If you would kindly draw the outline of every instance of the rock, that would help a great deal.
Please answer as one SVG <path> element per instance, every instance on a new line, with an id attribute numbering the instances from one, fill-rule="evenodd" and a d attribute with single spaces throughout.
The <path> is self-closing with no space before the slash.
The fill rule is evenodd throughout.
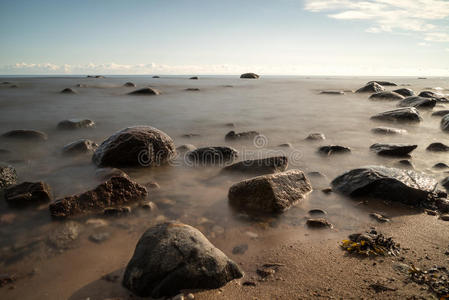
<path id="1" fill-rule="evenodd" d="M 413 107 L 408 107 L 406 108 L 402 108 L 384 112 L 378 114 L 371 117 L 371 119 L 376 120 L 384 121 L 397 122 L 418 122 L 422 121 L 422 118 L 419 113 L 417 109 Z"/>
<path id="2" fill-rule="evenodd" d="M 414 96 L 415 94 L 413 90 L 406 88 L 399 88 L 401 89 L 397 89 L 392 92 L 394 92 L 401 95 L 405 97 Z"/>
<path id="3" fill-rule="evenodd" d="M 160 185 L 156 182 L 152 181 L 149 181 L 144 184 L 147 189 L 154 190 L 160 189 Z"/>
<path id="4" fill-rule="evenodd" d="M 384 81 L 370 81 L 366 84 L 378 83 L 377 84 L 384 86 L 396 86 L 398 85 L 392 82 Z"/>
<path id="5" fill-rule="evenodd" d="M 71 248 L 72 244 L 78 238 L 82 228 L 81 224 L 73 221 L 69 221 L 61 224 L 58 228 L 51 232 L 48 238 L 48 243 L 54 248 L 60 250 L 65 250 Z"/>
<path id="6" fill-rule="evenodd" d="M 440 124 L 440 128 L 444 131 L 449 131 L 449 115 L 445 115 L 441 120 Z"/>
<path id="7" fill-rule="evenodd" d="M 325 140 L 326 138 L 324 134 L 320 133 L 312 133 L 310 134 L 304 139 L 313 141 L 320 140 Z"/>
<path id="8" fill-rule="evenodd" d="M 111 217 L 120 217 L 129 215 L 131 212 L 131 207 L 127 206 L 122 206 L 120 207 L 108 207 L 103 210 L 103 212 L 104 216 Z"/>
<path id="9" fill-rule="evenodd" d="M 151 77 L 156 79 L 161 77 L 157 75 L 153 75 L 155 76 L 153 76 Z"/>
<path id="10" fill-rule="evenodd" d="M 0 163 L 0 190 L 1 190 L 17 183 L 17 175 L 16 171 L 12 166 L 6 165 Z"/>
<path id="11" fill-rule="evenodd" d="M 11 186 L 5 189 L 4 197 L 9 206 L 18 208 L 32 206 L 36 206 L 41 204 L 50 202 L 52 199 L 52 195 L 51 190 L 49 185 L 43 182 L 24 182 L 19 184 Z"/>
<path id="12" fill-rule="evenodd" d="M 77 94 L 77 93 L 74 89 L 70 88 L 65 88 L 59 93 L 66 94 Z"/>
<path id="13" fill-rule="evenodd" d="M 101 75 L 87 75 L 87 78 L 93 78 L 100 79 L 104 79 L 105 77 Z"/>
<path id="14" fill-rule="evenodd" d="M 444 144 L 439 142 L 434 142 L 436 143 L 431 143 L 426 149 L 426 150 L 436 152 L 445 152 L 449 151 L 449 146 L 448 146 Z"/>
<path id="15" fill-rule="evenodd" d="M 186 144 L 182 145 L 176 148 L 177 152 L 182 153 L 184 153 L 198 149 L 197 148 L 197 147 L 191 144 Z"/>
<path id="16" fill-rule="evenodd" d="M 139 296 L 156 298 L 173 296 L 186 289 L 214 289 L 223 286 L 229 281 L 242 277 L 243 273 L 237 265 L 218 249 L 213 246 L 201 232 L 191 226 L 179 223 L 163 223 L 148 229 L 139 240 L 132 258 L 126 268 L 123 280 L 124 286 Z"/>
<path id="17" fill-rule="evenodd" d="M 415 149 L 417 148 L 417 145 L 405 144 L 383 144 L 377 143 L 370 146 L 370 149 L 380 155 L 397 156 L 406 156 Z"/>
<path id="18" fill-rule="evenodd" d="M 438 111 L 434 112 L 433 111 L 432 116 L 444 116 L 448 114 L 449 114 L 449 110 L 440 110 Z"/>
<path id="19" fill-rule="evenodd" d="M 369 83 L 368 83 L 363 87 L 357 90 L 356 89 L 356 93 L 374 93 L 381 92 L 385 90 L 384 87 L 375 82 L 371 82 Z"/>
<path id="20" fill-rule="evenodd" d="M 196 80 L 200 79 L 196 76 L 192 76 L 194 77 L 190 77 L 189 79 L 192 80 Z"/>
<path id="21" fill-rule="evenodd" d="M 123 171 L 119 169 L 115 168 L 100 168 L 96 170 L 95 175 L 98 180 L 102 181 L 106 181 L 113 177 L 124 177 L 129 179 L 129 176 Z"/>
<path id="22" fill-rule="evenodd" d="M 414 165 L 413 164 L 410 160 L 406 159 L 405 159 L 398 161 L 398 164 L 402 166 L 407 168 L 414 169 Z"/>
<path id="23" fill-rule="evenodd" d="M 146 188 L 124 177 L 113 177 L 99 185 L 95 189 L 80 194 L 63 198 L 56 201 L 49 206 L 50 212 L 52 217 L 63 218 L 90 213 L 97 213 L 108 207 L 126 204 L 144 200 L 148 194 Z"/>
<path id="24" fill-rule="evenodd" d="M 348 147 L 337 145 L 327 145 L 329 146 L 325 146 L 319 147 L 318 152 L 321 154 L 330 156 L 331 155 L 336 154 L 340 154 L 347 153 L 351 152 L 351 149 Z"/>
<path id="25" fill-rule="evenodd" d="M 443 213 L 449 213 L 449 200 L 444 198 L 440 198 L 436 200 L 435 203 L 439 211 Z"/>
<path id="26" fill-rule="evenodd" d="M 258 79 L 260 76 L 254 73 L 245 73 L 241 75 L 240 78 L 253 79 Z"/>
<path id="27" fill-rule="evenodd" d="M 378 100 L 376 99 L 385 100 L 401 100 L 405 98 L 405 97 L 400 94 L 394 92 L 388 91 L 384 91 L 376 93 L 375 93 L 370 96 L 369 99 L 371 99 Z"/>
<path id="28" fill-rule="evenodd" d="M 238 133 L 234 132 L 236 131 L 231 131 L 226 134 L 225 139 L 226 141 L 245 140 L 249 140 L 253 139 L 259 135 L 259 133 L 255 131 L 250 131 Z"/>
<path id="29" fill-rule="evenodd" d="M 440 162 L 440 163 L 435 164 L 433 167 L 433 168 L 438 169 L 442 169 L 449 168 L 449 166 L 447 164 L 443 163 Z"/>
<path id="30" fill-rule="evenodd" d="M 156 89 L 150 87 L 145 87 L 147 88 L 138 89 L 127 94 L 129 95 L 160 95 L 160 91 Z"/>
<path id="31" fill-rule="evenodd" d="M 117 167 L 124 166 L 140 166 L 145 167 L 158 166 L 169 162 L 176 154 L 175 146 L 172 139 L 165 133 L 153 127 L 147 126 L 136 126 L 134 127 L 129 127 L 117 132 L 102 143 L 95 152 L 92 158 L 93 162 L 99 166 L 113 166 Z"/>
<path id="32" fill-rule="evenodd" d="M 273 276 L 276 272 L 277 271 L 273 268 L 262 267 L 258 268 L 257 267 L 256 273 L 262 278 L 266 278 L 270 276 Z"/>
<path id="33" fill-rule="evenodd" d="M 324 210 L 318 209 L 313 209 L 308 211 L 308 214 L 312 216 L 323 216 L 327 214 Z"/>
<path id="34" fill-rule="evenodd" d="M 386 217 L 378 213 L 370 213 L 369 216 L 374 219 L 380 223 L 383 223 L 391 221 Z"/>
<path id="35" fill-rule="evenodd" d="M 89 236 L 89 240 L 96 243 L 101 243 L 109 239 L 110 237 L 110 233 L 108 232 L 96 232 L 98 233 L 94 233 Z"/>
<path id="36" fill-rule="evenodd" d="M 333 226 L 333 225 L 323 218 L 309 218 L 311 219 L 307 219 L 306 224 L 308 227 L 313 228 L 332 228 Z"/>
<path id="37" fill-rule="evenodd" d="M 47 135 L 43 132 L 35 130 L 24 129 L 21 129 L 17 130 L 13 130 L 5 133 L 1 136 L 8 138 L 20 139 L 24 140 L 37 141 L 45 141 L 48 139 Z"/>
<path id="38" fill-rule="evenodd" d="M 344 95 L 345 93 L 344 91 L 330 90 L 323 90 L 325 91 L 321 91 L 320 94 L 338 95 Z"/>
<path id="39" fill-rule="evenodd" d="M 322 192 L 326 194 L 330 194 L 332 192 L 332 188 L 328 187 L 329 188 L 325 188 L 321 190 Z"/>
<path id="40" fill-rule="evenodd" d="M 342 194 L 355 197 L 360 196 L 370 196 L 381 199 L 391 201 L 395 201 L 416 206 L 425 206 L 432 200 L 433 194 L 438 183 L 435 179 L 411 170 L 406 170 L 393 168 L 389 168 L 382 166 L 369 166 L 348 171 L 334 179 L 331 183 L 333 190 Z"/>
<path id="41" fill-rule="evenodd" d="M 288 161 L 287 157 L 283 156 L 279 156 L 275 157 L 271 157 L 262 159 L 248 160 L 242 161 L 225 167 L 222 171 L 229 172 L 238 172 L 259 175 L 275 173 L 285 171 L 288 165 Z"/>
<path id="42" fill-rule="evenodd" d="M 407 131 L 403 129 L 394 128 L 390 127 L 378 127 L 371 129 L 371 132 L 376 133 L 374 134 L 390 135 L 404 134 L 408 132 Z"/>
<path id="43" fill-rule="evenodd" d="M 443 186 L 447 189 L 445 190 L 449 190 L 449 177 L 444 178 L 441 182 L 442 186 Z"/>
<path id="44" fill-rule="evenodd" d="M 441 214 L 439 218 L 444 221 L 449 221 L 449 214 Z"/>
<path id="45" fill-rule="evenodd" d="M 248 249 L 248 244 L 241 244 L 236 246 L 232 249 L 232 253 L 235 255 L 240 255 L 245 253 Z"/>
<path id="46" fill-rule="evenodd" d="M 91 128 L 95 127 L 95 123 L 91 120 L 87 119 L 68 119 L 70 120 L 65 120 L 58 123 L 57 127 L 60 129 L 70 130 L 82 128 Z"/>
<path id="47" fill-rule="evenodd" d="M 187 88 L 184 90 L 189 91 L 200 91 L 200 89 L 198 88 Z"/>
<path id="48" fill-rule="evenodd" d="M 411 96 L 413 97 L 408 97 L 400 101 L 397 106 L 400 107 L 406 107 L 425 108 L 432 108 L 436 105 L 436 101 L 433 99 L 426 98 L 417 96 Z"/>
<path id="49" fill-rule="evenodd" d="M 420 92 L 418 96 L 426 98 L 442 98 L 443 96 L 442 94 L 433 92 L 431 91 L 423 91 L 421 92 Z"/>
<path id="50" fill-rule="evenodd" d="M 248 211 L 257 211 L 273 213 L 281 213 L 305 198 L 312 190 L 310 182 L 301 170 L 290 170 L 285 172 L 255 177 L 247 180 L 242 181 L 231 186 L 228 193 L 229 203 L 233 206 Z"/>
<path id="51" fill-rule="evenodd" d="M 222 165 L 228 162 L 232 162 L 237 156 L 237 150 L 229 147 L 224 146 L 218 147 L 207 147 L 199 148 L 195 150 L 190 152 L 187 157 L 190 164 L 203 164 Z"/>
<path id="52" fill-rule="evenodd" d="M 81 139 L 77 141 L 75 141 L 64 146 L 62 150 L 63 154 L 68 155 L 74 155 L 90 153 L 94 152 L 97 149 L 98 145 L 94 142 L 90 140 L 86 139 Z"/>
<path id="53" fill-rule="evenodd" d="M 132 82 L 126 82 L 124 85 L 124 87 L 137 87 L 135 86 L 137 85 Z"/>
<path id="54" fill-rule="evenodd" d="M 141 204 L 141 208 L 151 211 L 153 211 L 157 210 L 157 206 L 154 202 L 150 201 L 147 201 Z"/>

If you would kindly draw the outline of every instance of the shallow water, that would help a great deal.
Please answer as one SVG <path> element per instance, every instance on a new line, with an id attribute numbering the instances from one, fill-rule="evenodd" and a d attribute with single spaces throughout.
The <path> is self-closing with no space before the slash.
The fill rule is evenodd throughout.
<path id="1" fill-rule="evenodd" d="M 118 130 L 132 125 L 150 125 L 162 130 L 173 138 L 177 146 L 188 143 L 197 146 L 229 145 L 239 150 L 239 160 L 283 154 L 289 157 L 289 169 L 299 168 L 305 172 L 318 171 L 324 174 L 323 178 L 310 177 L 315 190 L 306 200 L 279 217 L 249 217 L 230 208 L 227 203 L 227 191 L 232 184 L 249 176 L 221 175 L 219 167 L 192 168 L 184 164 L 181 156 L 174 165 L 157 168 L 125 169 L 131 178 L 142 184 L 154 180 L 162 187 L 157 191 L 150 191 L 150 199 L 159 204 L 159 208 L 155 213 L 137 209 L 127 218 L 108 219 L 107 231 L 112 233 L 112 239 L 121 239 L 116 232 L 124 229 L 139 233 L 152 224 L 167 219 L 176 219 L 197 227 L 218 244 L 240 240 L 242 234 L 251 237 L 276 233 L 273 239 L 279 240 L 292 234 L 306 237 L 309 231 L 303 227 L 308 209 L 319 208 L 328 211 L 328 218 L 335 226 L 336 230 L 351 231 L 361 228 L 369 221 L 368 215 L 369 209 L 352 200 L 334 194 L 328 195 L 321 192 L 335 176 L 350 168 L 375 164 L 396 166 L 400 158 L 381 157 L 371 152 L 368 146 L 377 142 L 417 143 L 418 147 L 411 155 L 415 168 L 439 179 L 445 177 L 444 172 L 432 170 L 433 164 L 447 161 L 447 153 L 428 153 L 425 149 L 432 141 L 446 142 L 448 136 L 439 129 L 440 117 L 430 117 L 431 111 L 421 110 L 424 121 L 419 124 L 394 124 L 369 120 L 371 115 L 396 108 L 396 101 L 371 101 L 368 94 L 320 95 L 321 90 L 355 90 L 374 78 L 267 77 L 256 80 L 242 80 L 235 77 L 200 77 L 199 81 L 180 77 L 153 78 L 137 76 L 99 79 L 79 77 L 4 78 L 0 80 L 18 84 L 18 89 L 0 85 L 0 132 L 24 128 L 45 131 L 50 138 L 45 143 L 28 143 L 1 139 L 0 148 L 10 150 L 14 153 L 1 156 L 0 161 L 7 161 L 16 168 L 20 182 L 42 180 L 51 185 L 55 199 L 95 187 L 99 182 L 89 155 L 74 158 L 60 155 L 64 145 L 81 138 L 87 138 L 99 143 Z M 46 204 L 35 210 L 11 210 L 1 201 L 0 210 L 1 215 L 13 213 L 17 218 L 10 224 L 2 224 L 0 245 L 2 252 L 2 265 L 10 265 L 27 258 L 34 262 L 57 254 L 42 246 L 35 247 L 28 245 L 35 241 L 44 243 L 51 232 L 62 224 L 52 221 Z M 428 87 L 449 88 L 448 78 L 420 80 L 413 78 L 382 78 L 410 88 L 418 93 Z M 225 142 L 224 137 L 229 130 L 241 131 L 256 130 L 264 136 L 260 144 L 250 142 Z M 67 131 L 56 129 L 57 122 L 71 118 L 87 118 L 96 121 L 96 128 Z M 138 87 L 151 86 L 163 91 L 160 96 L 130 96 L 125 94 L 135 89 L 122 86 L 127 81 L 133 81 Z M 336 144 L 350 147 L 353 153 L 324 157 L 316 153 L 318 146 Z M 377 126 L 388 126 L 406 129 L 408 133 L 401 136 L 382 136 L 371 134 L 370 129 Z M 323 132 L 327 140 L 314 142 L 303 140 L 311 132 Z M 90 243 L 83 241 L 73 250 L 84 254 Z M 73 87 L 79 94 L 67 95 L 58 93 L 65 87 Z M 86 226 L 82 235 L 84 239 L 97 229 Z M 291 143 L 292 148 L 276 147 L 284 143 Z M 193 86 L 201 91 L 185 91 Z M 77 220 L 83 224 L 91 216 Z M 441 103 L 434 110 L 447 108 Z M 109 255 L 113 255 L 119 249 L 111 249 Z M 87 87 L 75 87 L 80 83 Z M 190 138 L 184 134 L 196 134 Z M 32 250 L 22 252 L 23 247 Z M 399 87 L 386 87 L 391 90 Z"/>

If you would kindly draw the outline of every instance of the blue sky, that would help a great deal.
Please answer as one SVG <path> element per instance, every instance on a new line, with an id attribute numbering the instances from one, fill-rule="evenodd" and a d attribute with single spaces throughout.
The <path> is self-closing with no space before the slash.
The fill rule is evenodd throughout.
<path id="1" fill-rule="evenodd" d="M 0 74 L 203 74 L 238 74 L 247 70 L 263 74 L 334 75 L 417 75 L 436 76 L 449 75 L 449 1 L 445 0 L 269 0 L 222 1 L 204 0 L 130 0 L 126 1 L 106 0 L 42 0 L 38 1 L 0 0 Z"/>

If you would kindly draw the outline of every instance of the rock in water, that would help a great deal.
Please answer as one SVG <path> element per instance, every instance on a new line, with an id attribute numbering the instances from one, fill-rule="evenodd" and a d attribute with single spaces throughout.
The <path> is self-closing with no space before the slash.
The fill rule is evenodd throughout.
<path id="1" fill-rule="evenodd" d="M 385 100 L 401 100 L 405 98 L 405 97 L 397 93 L 389 91 L 383 91 L 381 92 L 375 93 L 370 96 L 369 99 L 371 99 L 378 100 L 376 99 Z"/>
<path id="2" fill-rule="evenodd" d="M 180 223 L 163 223 L 148 229 L 142 236 L 137 244 L 134 254 L 126 268 L 123 280 L 123 285 L 137 295 L 143 297 L 150 297 L 155 298 L 176 296 L 181 290 L 190 289 L 214 289 L 223 286 L 231 280 L 241 278 L 243 274 L 239 267 L 222 252 L 211 244 L 201 232 L 191 226 Z"/>
<path id="3" fill-rule="evenodd" d="M 74 89 L 70 88 L 65 88 L 59 93 L 66 94 L 75 94 L 77 93 Z"/>
<path id="4" fill-rule="evenodd" d="M 197 147 L 191 144 L 184 144 L 182 145 L 177 147 L 176 150 L 179 153 L 184 153 L 198 149 L 197 148 Z"/>
<path id="5" fill-rule="evenodd" d="M 136 85 L 132 82 L 126 82 L 124 85 L 124 87 L 136 87 Z"/>
<path id="6" fill-rule="evenodd" d="M 274 173 L 281 172 L 285 171 L 288 165 L 288 161 L 287 157 L 283 156 L 279 156 L 275 157 L 271 157 L 262 159 L 248 160 L 242 161 L 231 165 L 224 168 L 223 171 L 228 172 L 236 172 L 247 173 L 257 175 L 269 174 Z"/>
<path id="7" fill-rule="evenodd" d="M 401 95 L 405 97 L 414 96 L 415 94 L 413 90 L 406 88 L 402 88 L 392 91 L 394 92 Z"/>
<path id="8" fill-rule="evenodd" d="M 356 93 L 376 93 L 381 92 L 385 90 L 384 87 L 375 82 L 372 82 L 368 83 L 363 87 L 357 90 Z"/>
<path id="9" fill-rule="evenodd" d="M 253 139 L 259 135 L 259 133 L 255 131 L 250 131 L 238 133 L 234 132 L 236 131 L 231 131 L 226 134 L 225 139 L 226 141 L 245 140 L 249 140 Z"/>
<path id="10" fill-rule="evenodd" d="M 57 200 L 49 206 L 50 212 L 52 217 L 63 218 L 89 213 L 97 213 L 108 207 L 126 204 L 144 200 L 148 194 L 146 188 L 124 177 L 112 177 L 92 190 L 87 192 L 72 196 L 70 196 Z"/>
<path id="11" fill-rule="evenodd" d="M 440 126 L 443 131 L 449 131 L 449 115 L 446 115 L 441 119 Z"/>
<path id="12" fill-rule="evenodd" d="M 76 155 L 80 154 L 91 153 L 95 151 L 97 149 L 98 145 L 94 142 L 90 140 L 86 139 L 82 139 L 68 144 L 64 146 L 62 151 L 64 155 Z"/>
<path id="13" fill-rule="evenodd" d="M 376 133 L 374 134 L 390 135 L 404 134 L 408 132 L 407 131 L 403 129 L 394 128 L 388 127 L 378 127 L 371 129 L 371 132 Z"/>
<path id="14" fill-rule="evenodd" d="M 193 76 L 188 79 L 192 80 L 198 80 L 199 79 L 198 76 Z"/>
<path id="15" fill-rule="evenodd" d="M 258 79 L 260 76 L 254 73 L 245 73 L 241 75 L 240 78 L 253 79 Z"/>
<path id="16" fill-rule="evenodd" d="M 45 141 L 48 139 L 47 135 L 43 132 L 35 130 L 24 129 L 21 129 L 17 130 L 13 130 L 5 133 L 1 136 L 8 138 L 20 139 L 24 140 L 37 141 Z"/>
<path id="17" fill-rule="evenodd" d="M 318 153 L 329 156 L 335 154 L 340 154 L 347 153 L 351 152 L 350 148 L 348 147 L 337 145 L 331 145 L 327 146 L 323 146 L 318 149 Z"/>
<path id="18" fill-rule="evenodd" d="M 324 134 L 322 133 L 312 133 L 308 135 L 305 139 L 311 141 L 325 140 L 326 138 Z"/>
<path id="19" fill-rule="evenodd" d="M 433 99 L 416 96 L 411 96 L 413 97 L 408 97 L 400 101 L 397 106 L 400 107 L 406 107 L 425 108 L 433 108 L 436 104 L 436 100 Z"/>
<path id="20" fill-rule="evenodd" d="M 321 94 L 337 95 L 344 95 L 345 93 L 344 91 L 336 90 L 324 90 L 319 93 Z"/>
<path id="21" fill-rule="evenodd" d="M 83 128 L 91 128 L 95 127 L 95 122 L 91 120 L 87 119 L 69 119 L 59 122 L 57 126 L 59 128 L 57 129 L 62 129 L 69 130 Z"/>
<path id="22" fill-rule="evenodd" d="M 449 114 L 449 110 L 439 110 L 441 111 L 436 111 L 432 113 L 432 116 L 444 116 L 448 114 Z"/>
<path id="23" fill-rule="evenodd" d="M 153 75 L 155 76 L 153 76 L 151 77 L 157 79 L 161 77 L 157 75 Z"/>
<path id="24" fill-rule="evenodd" d="M 93 162 L 99 166 L 140 166 L 145 167 L 158 166 L 169 162 L 176 154 L 175 146 L 172 139 L 165 133 L 153 127 L 147 126 L 136 126 L 126 128 L 116 133 L 103 142 L 96 150 L 92 158 Z"/>
<path id="25" fill-rule="evenodd" d="M 415 149 L 417 148 L 417 145 L 403 144 L 383 144 L 377 143 L 370 146 L 370 149 L 380 155 L 399 156 L 405 156 L 407 155 Z"/>
<path id="26" fill-rule="evenodd" d="M 242 181 L 231 186 L 228 193 L 229 202 L 233 206 L 248 211 L 255 211 L 273 213 L 281 213 L 304 198 L 313 190 L 310 182 L 301 170 L 290 170 L 285 172 L 261 176 Z"/>
<path id="27" fill-rule="evenodd" d="M 149 87 L 145 88 L 144 88 L 133 91 L 127 94 L 130 95 L 159 95 L 160 93 L 160 91 L 156 89 Z"/>
<path id="28" fill-rule="evenodd" d="M 11 186 L 5 189 L 5 199 L 9 206 L 14 207 L 22 207 L 35 206 L 52 201 L 52 195 L 51 190 L 49 185 L 43 182 L 23 182 L 23 183 Z"/>
<path id="29" fill-rule="evenodd" d="M 423 174 L 418 173 L 412 170 L 405 170 L 380 166 L 369 166 L 351 170 L 339 176 L 332 181 L 333 190 L 348 196 L 370 196 L 385 200 L 396 201 L 416 206 L 425 206 L 429 204 L 438 184 L 436 180 Z"/>
<path id="30" fill-rule="evenodd" d="M 392 82 L 386 81 L 370 81 L 366 84 L 376 83 L 383 86 L 397 86 L 397 84 Z"/>
<path id="31" fill-rule="evenodd" d="M 372 116 L 371 119 L 376 120 L 384 121 L 397 122 L 418 122 L 422 121 L 422 118 L 419 113 L 417 109 L 413 107 L 408 107 L 406 108 L 397 109 L 390 111 L 388 111 Z"/>
<path id="32" fill-rule="evenodd" d="M 128 175 L 122 170 L 117 168 L 100 168 L 96 170 L 95 175 L 96 178 L 101 181 L 105 181 L 113 177 L 124 177 L 130 179 Z"/>
<path id="33" fill-rule="evenodd" d="M 424 91 L 420 92 L 418 96 L 428 98 L 440 98 L 444 96 L 444 95 L 430 91 Z"/>
<path id="34" fill-rule="evenodd" d="M 434 143 L 431 143 L 426 149 L 426 150 L 436 152 L 445 152 L 449 151 L 449 146 L 446 145 L 442 143 L 438 142 Z"/>
<path id="35" fill-rule="evenodd" d="M 0 164 L 0 190 L 17 183 L 17 176 L 16 171 L 13 167 L 8 165 Z"/>
<path id="36" fill-rule="evenodd" d="M 222 146 L 217 147 L 207 147 L 199 148 L 188 153 L 188 162 L 192 164 L 203 164 L 222 165 L 226 163 L 231 162 L 237 157 L 238 151 L 230 147 Z"/>

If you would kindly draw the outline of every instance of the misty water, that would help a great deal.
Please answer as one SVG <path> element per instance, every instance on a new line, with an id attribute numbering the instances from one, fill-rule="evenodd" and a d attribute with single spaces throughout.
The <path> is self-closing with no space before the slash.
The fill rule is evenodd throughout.
<path id="1" fill-rule="evenodd" d="M 0 154 L 0 160 L 15 167 L 20 181 L 44 181 L 50 185 L 55 199 L 89 190 L 101 183 L 95 174 L 97 168 L 91 161 L 91 155 L 65 156 L 61 154 L 62 146 L 82 138 L 90 139 L 99 144 L 116 131 L 132 125 L 150 125 L 163 131 L 173 138 L 175 145 L 192 144 L 197 147 L 227 145 L 239 150 L 239 160 L 285 154 L 289 160 L 289 169 L 299 169 L 305 172 L 321 172 L 322 177 L 310 176 L 314 190 L 306 199 L 281 216 L 248 216 L 229 207 L 227 200 L 228 189 L 233 183 L 251 176 L 220 174 L 220 167 L 194 167 L 184 164 L 182 155 L 171 165 L 155 168 L 131 168 L 123 169 L 131 178 L 139 183 L 158 182 L 160 189 L 150 191 L 149 199 L 158 205 L 156 212 L 134 207 L 130 216 L 119 218 L 106 218 L 108 225 L 100 230 L 109 232 L 119 248 L 124 234 L 131 231 L 140 234 L 151 225 L 166 220 L 178 220 L 197 227 L 216 244 L 227 244 L 231 247 L 243 240 L 251 245 L 251 238 L 276 233 L 275 240 L 282 240 L 283 236 L 294 235 L 307 240 L 309 233 L 304 225 L 308 209 L 319 208 L 328 212 L 327 218 L 336 227 L 328 233 L 357 230 L 369 222 L 369 209 L 353 200 L 332 193 L 328 195 L 322 192 L 334 177 L 351 168 L 369 165 L 382 165 L 398 167 L 400 158 L 382 157 L 368 150 L 371 144 L 378 142 L 411 143 L 419 146 L 412 154 L 412 160 L 417 170 L 442 179 L 446 174 L 431 167 L 438 162 L 446 162 L 447 154 L 425 151 L 431 142 L 446 142 L 447 136 L 439 127 L 440 117 L 431 117 L 432 110 L 421 110 L 424 121 L 418 124 L 394 124 L 370 120 L 371 115 L 396 108 L 397 101 L 374 101 L 368 99 L 369 95 L 347 92 L 343 95 L 320 94 L 321 90 L 355 90 L 374 78 L 338 77 L 264 77 L 258 80 L 245 80 L 232 76 L 226 77 L 200 76 L 200 80 L 190 80 L 186 77 L 169 76 L 156 79 L 149 76 L 113 76 L 105 78 L 66 77 L 1 78 L 19 87 L 13 88 L 6 84 L 0 85 L 0 133 L 15 129 L 31 129 L 40 130 L 48 134 L 48 140 L 41 143 L 1 139 L 0 148 L 10 150 L 9 154 Z M 103 217 L 94 215 L 74 219 L 85 227 L 75 246 L 60 250 L 47 247 L 47 237 L 63 223 L 51 219 L 47 204 L 35 209 L 10 209 L 2 199 L 0 214 L 15 214 L 15 219 L 0 226 L 1 264 L 7 266 L 28 260 L 28 268 L 38 261 L 48 259 L 64 250 L 85 253 L 82 249 L 92 249 L 96 245 L 88 240 L 88 235 L 99 230 L 85 223 L 90 219 Z M 418 92 L 442 86 L 441 93 L 447 93 L 448 81 L 444 78 L 416 79 L 418 78 L 383 78 Z M 74 118 L 86 118 L 96 122 L 95 129 L 57 130 L 57 122 Z M 223 138 L 231 130 L 239 132 L 257 130 L 265 139 L 259 144 L 252 141 L 228 142 Z M 326 157 L 316 153 L 319 146 L 333 144 L 351 147 L 351 153 Z M 149 86 L 160 89 L 161 96 L 131 96 L 126 94 L 137 88 L 122 86 L 127 81 L 134 82 L 138 88 Z M 392 136 L 375 135 L 369 130 L 378 126 L 388 126 L 406 129 L 408 134 Z M 304 138 L 312 132 L 323 132 L 327 138 L 321 141 L 308 141 Z M 74 95 L 60 94 L 61 89 L 71 87 L 78 92 Z M 448 108 L 443 104 L 437 104 L 433 111 Z M 289 142 L 292 148 L 278 147 Z M 186 88 L 199 88 L 199 91 L 187 91 Z M 111 249 L 109 255 L 113 255 L 117 249 Z M 391 90 L 398 87 L 386 87 Z"/>

